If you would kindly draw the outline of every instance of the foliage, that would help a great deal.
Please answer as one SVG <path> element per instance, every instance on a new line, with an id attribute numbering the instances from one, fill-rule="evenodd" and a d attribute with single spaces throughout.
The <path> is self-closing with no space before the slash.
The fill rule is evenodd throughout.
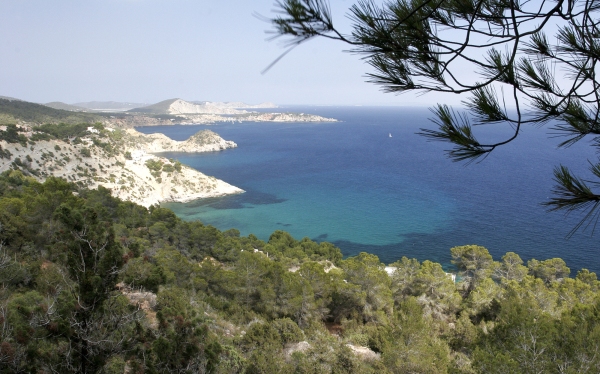
<path id="1" fill-rule="evenodd" d="M 91 157 L 91 152 L 89 148 L 81 148 L 80 150 L 80 154 L 84 156 L 85 157 Z"/>
<path id="2" fill-rule="evenodd" d="M 91 113 L 58 109 L 47 106 L 19 100 L 0 99 L 0 125 L 25 123 L 37 125 L 48 124 L 68 124 L 72 125 L 81 124 L 86 124 L 86 126 L 95 125 L 102 122 L 109 121 L 116 116 L 121 119 L 135 116 L 137 113 L 109 113 L 95 112 Z M 149 114 L 149 117 L 156 118 L 161 120 L 174 121 L 181 120 L 180 117 L 166 114 L 160 115 Z M 48 140 L 44 137 L 40 138 L 39 134 L 33 133 L 33 140 Z M 113 139 L 114 141 L 119 134 L 116 130 Z"/>
<path id="3" fill-rule="evenodd" d="M 145 165 L 147 166 L 151 173 L 155 178 L 159 178 L 163 170 L 164 164 L 161 160 L 157 159 L 150 159 L 146 160 Z"/>
<path id="4" fill-rule="evenodd" d="M 345 259 L 332 244 L 298 240 L 279 230 L 266 243 L 251 235 L 243 238 L 235 228 L 224 232 L 198 222 L 184 222 L 170 210 L 154 206 L 149 209 L 111 197 L 109 189 L 87 190 L 53 177 L 41 184 L 15 170 L 0 175 L 0 373 L 53 372 L 147 372 L 266 373 L 289 372 L 315 373 L 478 372 L 563 372 L 598 371 L 600 360 L 595 350 L 600 336 L 600 282 L 592 271 L 582 270 L 572 279 L 562 259 L 529 260 L 526 267 L 516 253 L 508 253 L 497 263 L 482 246 L 466 246 L 451 248 L 462 282 L 455 284 L 438 263 L 403 258 L 393 264 L 391 277 L 375 255 L 364 253 Z"/>
<path id="5" fill-rule="evenodd" d="M 87 128 L 91 126 L 86 123 L 69 124 L 63 123 L 57 124 L 44 124 L 37 127 L 34 130 L 50 135 L 55 138 L 59 139 L 66 140 L 70 137 L 81 137 L 88 134 Z"/>
<path id="6" fill-rule="evenodd" d="M 514 140 L 526 125 L 550 125 L 553 135 L 565 137 L 559 147 L 569 147 L 587 135 L 592 135 L 595 148 L 600 146 L 600 97 L 598 93 L 598 17 L 600 9 L 594 1 L 549 1 L 541 2 L 486 0 L 463 1 L 459 0 L 393 0 L 380 4 L 370 0 L 359 1 L 350 7 L 348 18 L 353 22 L 351 34 L 344 34 L 335 27 L 328 2 L 324 0 L 281 0 L 276 2 L 276 15 L 270 20 L 275 37 L 287 37 L 290 49 L 314 37 L 323 37 L 344 42 L 352 47 L 351 52 L 361 54 L 374 71 L 367 74 L 371 82 L 382 86 L 384 92 L 397 93 L 412 91 L 470 95 L 463 102 L 466 112 L 456 112 L 446 105 L 438 104 L 432 111 L 437 129 L 422 129 L 421 134 L 430 139 L 452 144 L 446 155 L 455 161 L 471 161 L 486 157 L 495 149 Z M 592 190 L 600 183 L 600 162 L 590 163 L 591 181 L 574 176 L 566 166 L 556 166 L 554 196 L 544 204 L 551 210 L 585 210 L 583 221 L 573 230 L 588 224 L 595 225 L 600 215 L 600 195 Z M 500 138 L 484 131 L 480 125 L 500 125 L 504 130 Z"/>
<path id="7" fill-rule="evenodd" d="M 8 150 L 4 150 L 0 145 L 0 159 L 5 158 L 10 160 L 10 159 L 12 156 L 11 152 Z"/>
<path id="8" fill-rule="evenodd" d="M 24 148 L 27 143 L 27 138 L 23 134 L 19 134 L 20 130 L 16 125 L 12 124 L 7 124 L 5 131 L 0 130 L 0 140 L 6 141 L 8 143 L 20 143 Z"/>
<path id="9" fill-rule="evenodd" d="M 451 248 L 452 263 L 461 271 L 461 275 L 464 283 L 466 283 L 466 293 L 469 294 L 478 283 L 487 278 L 492 274 L 494 265 L 492 257 L 486 248 L 474 245 L 467 245 Z"/>
<path id="10" fill-rule="evenodd" d="M 68 123 L 72 124 L 79 123 L 94 123 L 100 121 L 107 115 L 99 113 L 98 114 L 74 112 L 63 110 L 55 109 L 42 105 L 24 101 L 14 100 L 0 99 L 0 123 L 13 123 L 21 122 L 42 124 L 43 123 Z"/>

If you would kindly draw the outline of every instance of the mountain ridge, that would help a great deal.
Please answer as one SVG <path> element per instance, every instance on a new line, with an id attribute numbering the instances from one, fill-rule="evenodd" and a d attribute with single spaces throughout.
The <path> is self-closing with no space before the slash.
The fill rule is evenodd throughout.
<path id="1" fill-rule="evenodd" d="M 80 106 L 79 106 L 68 104 L 63 102 L 57 101 L 53 101 L 55 102 L 52 102 L 41 104 L 47 106 L 54 109 L 64 110 L 78 112 L 83 112 L 94 111 Z"/>
<path id="2" fill-rule="evenodd" d="M 219 105 L 219 103 L 206 102 L 198 103 L 191 102 L 178 98 L 165 100 L 145 107 L 131 109 L 127 112 L 142 113 L 179 115 L 214 114 L 226 114 L 230 115 L 248 113 L 244 110 L 239 110 L 227 105 Z"/>

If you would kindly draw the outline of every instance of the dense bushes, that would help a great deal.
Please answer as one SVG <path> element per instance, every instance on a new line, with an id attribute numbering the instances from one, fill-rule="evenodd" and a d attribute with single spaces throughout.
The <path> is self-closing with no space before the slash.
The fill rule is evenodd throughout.
<path id="1" fill-rule="evenodd" d="M 0 140 L 6 141 L 8 143 L 20 143 L 24 148 L 27 143 L 27 139 L 24 135 L 19 133 L 19 130 L 16 125 L 12 124 L 7 124 L 5 130 L 0 130 Z"/>
<path id="2" fill-rule="evenodd" d="M 39 126 L 35 128 L 36 131 L 44 133 L 52 136 L 57 139 L 61 139 L 65 140 L 70 137 L 81 137 L 88 134 L 87 128 L 91 126 L 85 123 L 73 124 L 68 124 L 62 123 L 60 124 L 44 124 Z"/>
<path id="3" fill-rule="evenodd" d="M 275 231 L 266 243 L 253 236 L 241 237 L 236 229 L 223 232 L 199 222 L 184 222 L 168 209 L 157 207 L 146 208 L 113 198 L 107 189 L 86 190 L 52 177 L 42 184 L 15 171 L 0 174 L 0 318 L 4 324 L 0 331 L 0 372 L 102 372 L 313 373 L 376 373 L 572 372 L 599 372 L 600 360 L 594 349 L 600 339 L 600 285 L 594 273 L 584 270 L 569 278 L 570 271 L 561 259 L 522 261 L 516 253 L 508 253 L 499 261 L 494 261 L 485 248 L 477 246 L 454 247 L 451 252 L 462 281 L 455 283 L 437 263 L 404 258 L 390 265 L 395 269 L 390 276 L 377 256 L 365 253 L 343 260 L 340 250 L 331 244 L 295 239 L 283 231 Z"/>

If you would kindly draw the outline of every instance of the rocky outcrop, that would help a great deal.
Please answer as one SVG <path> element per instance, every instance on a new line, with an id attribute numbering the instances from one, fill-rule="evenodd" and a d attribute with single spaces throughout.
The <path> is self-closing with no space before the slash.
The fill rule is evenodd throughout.
<path id="1" fill-rule="evenodd" d="M 246 121 L 261 122 L 337 122 L 337 120 L 332 118 L 328 118 L 316 115 L 301 113 L 252 113 L 244 116 L 240 116 Z"/>
<path id="2" fill-rule="evenodd" d="M 34 140 L 36 131 L 27 132 L 28 141 L 24 144 L 0 142 L 3 157 L 0 157 L 0 172 L 11 169 L 19 169 L 41 181 L 50 176 L 60 177 L 87 188 L 95 188 L 102 186 L 110 190 L 113 196 L 147 206 L 169 201 L 185 202 L 201 198 L 218 196 L 244 192 L 241 189 L 172 160 L 152 154 L 166 151 L 191 152 L 216 151 L 237 146 L 234 142 L 226 141 L 213 132 L 209 131 L 200 132 L 184 142 L 176 142 L 163 135 L 145 135 L 130 129 L 124 130 L 104 129 L 96 133 L 90 132 L 87 136 L 62 140 Z"/>
<path id="3" fill-rule="evenodd" d="M 229 115 L 246 113 L 246 110 L 240 110 L 227 106 L 218 105 L 218 103 L 205 102 L 200 104 L 190 102 L 180 99 L 170 99 L 151 105 L 130 110 L 130 112 L 155 114 L 162 115 L 183 115 L 206 114 L 222 114 Z"/>
<path id="4" fill-rule="evenodd" d="M 368 347 L 358 346 L 351 344 L 346 344 L 347 347 L 358 357 L 364 360 L 368 360 L 375 361 L 380 359 L 381 355 L 380 354 L 375 352 L 369 348 Z"/>
<path id="5" fill-rule="evenodd" d="M 126 129 L 127 136 L 124 140 L 128 149 L 133 150 L 141 150 L 150 153 L 173 152 L 186 152 L 191 153 L 217 151 L 237 147 L 237 144 L 232 141 L 227 141 L 223 139 L 217 134 L 209 130 L 203 130 L 193 135 L 185 141 L 175 141 L 160 133 L 146 135 L 131 129 Z"/>
<path id="6" fill-rule="evenodd" d="M 247 112 L 244 110 L 240 110 L 230 107 L 217 105 L 217 104 L 209 102 L 202 104 L 196 104 L 192 103 L 179 99 L 178 99 L 170 105 L 168 110 L 168 114 L 178 115 L 195 114 L 241 114 Z"/>

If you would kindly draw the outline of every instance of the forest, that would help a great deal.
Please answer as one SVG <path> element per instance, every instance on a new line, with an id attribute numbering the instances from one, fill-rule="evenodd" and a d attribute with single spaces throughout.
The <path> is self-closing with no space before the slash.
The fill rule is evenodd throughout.
<path id="1" fill-rule="evenodd" d="M 293 238 L 284 231 L 275 231 L 266 243 L 251 235 L 243 238 L 236 229 L 221 231 L 197 221 L 186 222 L 167 209 L 156 206 L 148 208 L 114 198 L 107 189 L 89 190 L 52 176 L 42 183 L 16 169 L 0 174 L 0 373 L 481 373 L 600 373 L 600 284 L 595 273 L 582 269 L 573 274 L 561 258 L 524 261 L 513 251 L 494 261 L 486 248 L 472 244 L 449 248 L 458 277 L 454 281 L 438 263 L 401 257 L 389 274 L 376 255 L 365 253 L 344 259 L 340 249 L 329 243 Z"/>

